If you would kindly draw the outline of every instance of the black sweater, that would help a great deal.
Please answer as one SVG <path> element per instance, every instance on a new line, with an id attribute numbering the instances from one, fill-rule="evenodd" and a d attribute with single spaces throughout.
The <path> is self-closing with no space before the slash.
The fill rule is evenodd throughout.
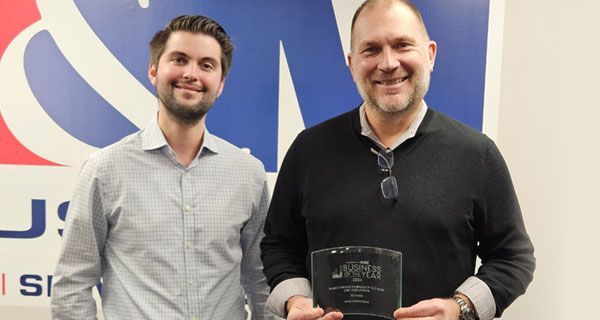
<path id="1" fill-rule="evenodd" d="M 474 274 L 476 255 L 482 259 L 482 265 L 475 275 L 489 286 L 495 299 L 497 316 L 524 291 L 531 280 L 535 264 L 532 245 L 526 232 L 517 199 L 507 167 L 495 144 L 485 135 L 429 108 L 414 138 L 407 140 L 394 150 L 393 174 L 398 181 L 399 195 L 396 200 L 382 198 L 380 183 L 387 173 L 381 171 L 370 148 L 379 149 L 372 141 L 361 135 L 358 108 L 300 133 L 289 150 L 280 171 L 265 225 L 265 237 L 261 245 L 265 273 L 271 289 L 285 279 L 299 277 L 310 278 L 310 252 L 324 248 L 355 245 L 389 248 L 403 253 L 403 305 L 408 306 L 425 299 L 451 296 L 462 282 Z"/>

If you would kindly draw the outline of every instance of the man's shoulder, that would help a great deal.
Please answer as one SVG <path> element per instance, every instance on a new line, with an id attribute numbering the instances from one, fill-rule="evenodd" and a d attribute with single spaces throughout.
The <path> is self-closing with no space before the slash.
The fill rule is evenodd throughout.
<path id="1" fill-rule="evenodd" d="M 121 158 L 126 157 L 134 152 L 142 150 L 141 143 L 141 130 L 124 137 L 120 140 L 112 144 L 102 148 L 92 153 L 84 160 L 87 165 L 93 165 L 97 167 L 104 167 L 109 166 L 117 160 Z"/>
<path id="2" fill-rule="evenodd" d="M 224 160 L 233 162 L 237 166 L 241 166 L 248 170 L 248 169 L 255 170 L 260 173 L 264 173 L 264 167 L 261 161 L 257 158 L 251 154 L 251 150 L 247 148 L 241 148 L 224 139 L 217 136 L 211 134 L 213 141 L 216 145 L 218 149 L 218 155 L 224 157 Z"/>
<path id="3" fill-rule="evenodd" d="M 356 108 L 349 111 L 333 117 L 311 127 L 304 129 L 298 136 L 298 140 L 316 140 L 321 141 L 325 139 L 340 139 L 348 136 L 348 133 L 352 131 L 353 123 L 353 113 L 358 113 Z"/>
<path id="4" fill-rule="evenodd" d="M 326 131 L 333 130 L 341 128 L 346 128 L 352 124 L 352 117 L 353 113 L 357 113 L 357 107 L 351 110 L 338 115 L 328 119 L 312 127 L 307 129 L 307 131 Z"/>
<path id="5" fill-rule="evenodd" d="M 471 144 L 480 145 L 489 142 L 490 140 L 485 134 L 441 112 L 431 109 L 427 111 L 431 113 L 430 126 L 424 130 L 437 134 L 446 139 L 467 144 Z"/>

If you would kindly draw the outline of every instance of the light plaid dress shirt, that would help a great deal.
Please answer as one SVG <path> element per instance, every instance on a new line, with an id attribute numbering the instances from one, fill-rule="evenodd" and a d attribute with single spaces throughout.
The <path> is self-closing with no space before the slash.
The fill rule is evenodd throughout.
<path id="1" fill-rule="evenodd" d="M 269 198 L 264 168 L 258 160 L 205 130 L 203 144 L 195 160 L 186 169 L 179 164 L 174 153 L 167 143 L 155 117 L 147 128 L 91 155 L 85 162 L 79 176 L 68 213 L 62 248 L 54 277 L 52 300 L 52 319 L 96 319 L 96 307 L 91 290 L 102 278 L 103 286 L 101 297 L 105 320 L 127 319 L 209 319 L 246 320 L 244 292 L 247 296 L 253 319 L 271 319 L 264 306 L 269 291 L 262 270 L 259 246 Z"/>

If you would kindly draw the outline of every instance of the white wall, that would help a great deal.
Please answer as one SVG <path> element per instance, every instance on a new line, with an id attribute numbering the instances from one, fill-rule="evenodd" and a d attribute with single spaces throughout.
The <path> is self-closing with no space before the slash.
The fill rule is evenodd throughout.
<path id="1" fill-rule="evenodd" d="M 596 319 L 595 304 L 600 286 L 598 274 L 598 245 L 600 241 L 598 200 L 600 196 L 598 190 L 600 154 L 597 130 L 599 126 L 600 106 L 595 96 L 598 92 L 600 64 L 600 47 L 598 41 L 600 2 L 591 0 L 508 0 L 506 4 L 499 121 L 497 142 L 507 161 L 519 196 L 527 227 L 536 249 L 537 269 L 528 292 L 506 311 L 503 319 Z"/>

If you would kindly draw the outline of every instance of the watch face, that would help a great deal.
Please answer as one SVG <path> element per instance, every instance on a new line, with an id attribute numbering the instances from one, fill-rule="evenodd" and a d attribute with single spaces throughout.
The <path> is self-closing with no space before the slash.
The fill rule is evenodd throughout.
<path id="1" fill-rule="evenodd" d="M 460 313 L 459 320 L 477 320 L 477 317 L 474 311 L 470 309 L 466 302 L 460 297 L 455 297 L 454 300 L 456 301 L 460 308 Z"/>
<path id="2" fill-rule="evenodd" d="M 458 319 L 463 320 L 475 320 L 477 319 L 475 313 L 471 310 L 466 310 L 462 312 L 461 313 L 461 317 Z"/>

